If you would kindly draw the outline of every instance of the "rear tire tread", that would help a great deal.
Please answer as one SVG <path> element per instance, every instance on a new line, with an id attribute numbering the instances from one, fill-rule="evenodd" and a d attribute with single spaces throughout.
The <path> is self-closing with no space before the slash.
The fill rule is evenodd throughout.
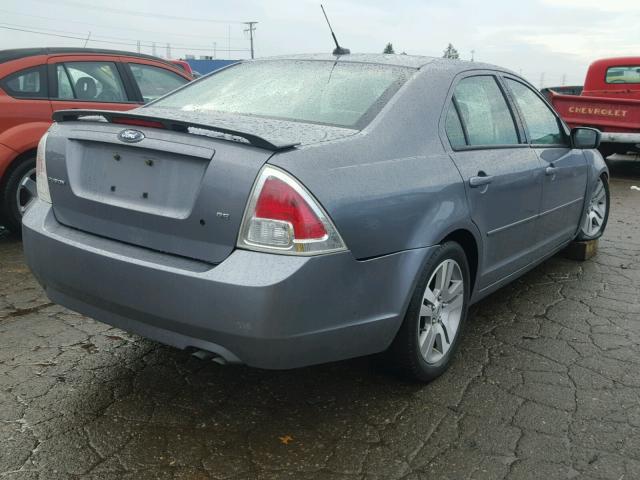
<path id="1" fill-rule="evenodd" d="M 446 242 L 437 247 L 425 265 L 414 291 L 403 322 L 387 353 L 392 365 L 398 369 L 399 373 L 413 380 L 424 382 L 430 382 L 446 371 L 455 352 L 459 345 L 466 321 L 471 287 L 468 262 L 465 251 L 457 242 Z M 449 258 L 456 260 L 460 266 L 464 280 L 464 304 L 457 333 L 449 350 L 438 364 L 432 365 L 425 363 L 419 350 L 417 335 L 417 322 L 426 284 L 435 268 L 443 261 Z"/>

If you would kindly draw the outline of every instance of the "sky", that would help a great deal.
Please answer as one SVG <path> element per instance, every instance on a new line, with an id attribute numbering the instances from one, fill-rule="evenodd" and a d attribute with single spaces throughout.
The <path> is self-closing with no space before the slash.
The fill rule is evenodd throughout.
<path id="1" fill-rule="evenodd" d="M 381 52 L 389 41 L 398 53 L 441 56 L 448 43 L 452 43 L 464 59 L 475 59 L 509 68 L 522 74 L 536 86 L 581 85 L 589 63 L 598 58 L 640 54 L 640 0 L 485 0 L 481 2 L 466 0 L 322 0 L 340 43 L 354 52 Z M 126 0 L 0 0 L 0 49 L 43 46 L 84 46 L 137 51 L 137 40 L 143 53 L 153 53 L 153 42 L 158 55 L 166 56 L 169 43 L 171 57 L 178 58 L 187 54 L 214 55 L 218 58 L 248 58 L 249 39 L 244 22 L 256 21 L 255 52 L 257 57 L 294 53 L 329 52 L 334 47 L 317 0 Z"/>

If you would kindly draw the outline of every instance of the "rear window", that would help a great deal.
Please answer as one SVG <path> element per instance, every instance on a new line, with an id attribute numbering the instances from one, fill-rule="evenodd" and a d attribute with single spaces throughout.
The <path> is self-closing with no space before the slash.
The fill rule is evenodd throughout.
<path id="1" fill-rule="evenodd" d="M 16 72 L 4 78 L 0 84 L 11 96 L 19 98 L 43 98 L 47 96 L 46 81 L 45 83 L 44 69 L 42 66 L 38 66 Z"/>
<path id="2" fill-rule="evenodd" d="M 239 64 L 220 71 L 156 102 L 154 106 L 190 111 L 206 111 L 223 112 L 357 128 L 361 128 L 373 118 L 414 70 L 384 65 L 315 61 L 259 61 Z"/>
<path id="3" fill-rule="evenodd" d="M 606 78 L 606 83 L 611 84 L 640 84 L 640 65 L 635 66 L 613 67 L 607 69 Z"/>

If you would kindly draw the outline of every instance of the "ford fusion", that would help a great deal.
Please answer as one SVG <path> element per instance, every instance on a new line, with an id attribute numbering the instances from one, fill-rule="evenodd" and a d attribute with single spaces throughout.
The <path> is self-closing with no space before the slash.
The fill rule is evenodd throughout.
<path id="1" fill-rule="evenodd" d="M 29 266 L 54 302 L 101 321 L 182 349 L 206 353 L 220 361 L 273 369 L 284 369 L 384 352 L 400 372 L 425 382 L 444 372 L 459 344 L 469 305 L 500 288 L 577 239 L 597 239 L 606 227 L 609 208 L 608 170 L 597 150 L 600 132 L 586 128 L 569 129 L 529 83 L 514 73 L 491 65 L 404 55 L 307 55 L 242 62 L 203 78 L 131 112 L 72 110 L 55 112 L 53 126 L 40 142 L 37 157 L 37 194 L 23 221 L 24 245 Z"/>

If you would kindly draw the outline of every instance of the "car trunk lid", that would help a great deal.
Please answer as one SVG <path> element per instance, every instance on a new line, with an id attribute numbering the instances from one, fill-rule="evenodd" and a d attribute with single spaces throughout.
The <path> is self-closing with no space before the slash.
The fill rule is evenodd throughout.
<path id="1" fill-rule="evenodd" d="M 220 115 L 178 112 L 165 109 L 141 108 L 127 112 L 80 110 L 59 111 L 54 114 L 55 123 L 47 142 L 47 167 L 54 212 L 61 224 L 135 245 L 216 264 L 224 260 L 235 247 L 242 217 L 255 179 L 261 168 L 275 152 L 291 149 L 298 144 L 305 144 L 352 135 L 355 130 L 233 115 Z"/>
<path id="2" fill-rule="evenodd" d="M 215 264 L 224 260 L 234 249 L 243 212 L 256 175 L 273 152 L 241 143 L 143 127 L 135 128 L 146 136 L 136 144 L 125 144 L 117 138 L 124 126 L 108 124 L 96 125 L 85 121 L 58 124 L 52 131 L 47 142 L 47 166 L 54 213 L 62 224 L 98 235 L 163 252 L 196 259 Z"/>

